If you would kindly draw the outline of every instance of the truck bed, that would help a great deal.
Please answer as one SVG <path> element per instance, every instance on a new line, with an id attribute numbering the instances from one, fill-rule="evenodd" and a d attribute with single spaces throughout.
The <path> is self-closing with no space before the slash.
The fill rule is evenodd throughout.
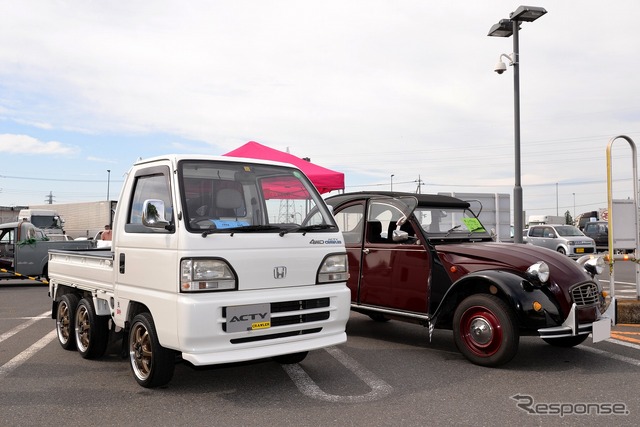
<path id="1" fill-rule="evenodd" d="M 49 250 L 49 280 L 59 285 L 67 285 L 91 291 L 96 290 L 113 291 L 113 278 L 114 272 L 113 268 L 114 260 L 114 255 L 110 248 L 102 249 L 76 250 Z"/>

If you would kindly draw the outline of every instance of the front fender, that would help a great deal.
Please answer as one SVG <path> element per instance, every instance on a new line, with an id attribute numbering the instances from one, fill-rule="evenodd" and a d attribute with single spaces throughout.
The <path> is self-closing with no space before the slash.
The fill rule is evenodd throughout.
<path id="1" fill-rule="evenodd" d="M 554 296 L 546 286 L 535 287 L 525 279 L 512 272 L 501 270 L 486 270 L 471 273 L 454 282 L 444 296 L 434 313 L 437 323 L 447 323 L 451 321 L 456 308 L 460 302 L 470 295 L 481 293 L 487 293 L 495 295 L 504 300 L 511 308 L 521 329 L 535 331 L 540 328 L 559 325 L 563 321 L 560 309 Z M 534 306 L 535 301 L 540 304 L 540 309 L 536 310 Z"/>

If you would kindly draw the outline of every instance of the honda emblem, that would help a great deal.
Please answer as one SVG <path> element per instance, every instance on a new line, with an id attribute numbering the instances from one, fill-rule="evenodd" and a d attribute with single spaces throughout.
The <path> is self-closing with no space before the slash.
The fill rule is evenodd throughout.
<path id="1" fill-rule="evenodd" d="M 274 278 L 277 279 L 284 279 L 286 276 L 287 270 L 285 266 L 276 266 L 278 267 L 274 267 Z"/>

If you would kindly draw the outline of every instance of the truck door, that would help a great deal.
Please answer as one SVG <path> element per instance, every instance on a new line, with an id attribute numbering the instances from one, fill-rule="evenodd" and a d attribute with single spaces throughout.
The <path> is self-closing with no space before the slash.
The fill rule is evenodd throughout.
<path id="1" fill-rule="evenodd" d="M 405 199 L 371 199 L 367 210 L 364 239 L 361 258 L 361 269 L 359 289 L 359 300 L 360 304 L 421 313 L 426 313 L 428 309 L 428 282 L 430 267 L 429 253 L 410 222 L 406 220 L 416 206 L 415 199 L 413 204 L 407 205 Z M 408 233 L 408 238 L 401 241 L 393 241 L 393 231 L 399 229 Z"/>

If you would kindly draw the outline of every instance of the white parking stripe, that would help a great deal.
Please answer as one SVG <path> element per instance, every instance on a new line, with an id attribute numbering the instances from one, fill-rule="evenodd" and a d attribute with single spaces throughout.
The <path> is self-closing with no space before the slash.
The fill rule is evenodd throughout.
<path id="1" fill-rule="evenodd" d="M 36 353 L 50 342 L 56 338 L 56 331 L 55 329 L 49 333 L 32 345 L 27 349 L 15 357 L 5 364 L 0 367 L 0 380 L 6 376 L 11 372 L 21 365 Z"/>
<path id="2" fill-rule="evenodd" d="M 363 395 L 349 396 L 332 395 L 324 392 L 318 386 L 309 376 L 299 364 L 282 365 L 284 369 L 302 393 L 309 397 L 320 400 L 332 402 L 349 403 L 356 403 L 374 401 L 389 395 L 393 390 L 391 386 L 360 365 L 354 360 L 336 347 L 331 347 L 324 349 L 333 357 L 353 373 L 371 388 L 371 392 Z"/>
<path id="3" fill-rule="evenodd" d="M 36 317 L 30 318 L 25 322 L 21 324 L 9 331 L 1 335 L 0 336 L 0 342 L 4 341 L 12 336 L 25 329 L 34 323 L 44 318 L 50 318 L 51 311 L 48 311 Z"/>
<path id="4" fill-rule="evenodd" d="M 613 359 L 636 366 L 640 366 L 640 360 L 620 355 L 591 347 L 581 345 L 577 346 L 582 350 L 585 350 L 589 352 Z M 606 340 L 611 341 L 617 344 L 626 345 L 621 342 L 617 340 Z"/>

